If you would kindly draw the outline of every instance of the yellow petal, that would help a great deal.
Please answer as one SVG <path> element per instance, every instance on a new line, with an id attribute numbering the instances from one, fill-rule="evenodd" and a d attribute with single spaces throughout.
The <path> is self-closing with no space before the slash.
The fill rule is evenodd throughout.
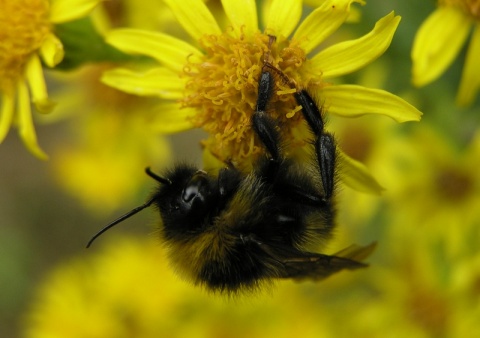
<path id="1" fill-rule="evenodd" d="M 338 148 L 337 147 L 338 161 L 338 167 L 340 171 L 340 177 L 343 182 L 348 186 L 358 191 L 373 194 L 380 195 L 384 189 L 369 172 L 365 165 L 358 161 L 357 161 L 350 157 Z"/>
<path id="2" fill-rule="evenodd" d="M 392 12 L 378 21 L 372 31 L 362 37 L 357 39 L 336 44 L 322 51 L 311 59 L 311 72 L 318 74 L 322 74 L 322 78 L 336 77 L 350 73 L 359 69 L 368 64 L 383 54 L 390 44 L 397 27 L 401 19 Z"/>
<path id="3" fill-rule="evenodd" d="M 165 134 L 176 133 L 192 129 L 194 128 L 193 124 L 188 120 L 198 112 L 193 108 L 180 108 L 178 104 L 174 103 L 163 103 L 157 110 L 155 114 L 155 118 L 150 125 L 153 130 Z"/>
<path id="4" fill-rule="evenodd" d="M 268 18 L 266 26 L 266 33 L 271 34 L 277 36 L 288 37 L 292 32 L 297 25 L 300 19 L 302 12 L 302 0 L 273 0 L 269 9 Z"/>
<path id="5" fill-rule="evenodd" d="M 258 26 L 256 4 L 254 0 L 235 1 L 227 0 L 222 0 L 222 4 L 225 12 L 230 22 L 234 29 L 236 34 L 239 36 L 242 32 L 250 36 L 258 31 Z"/>
<path id="6" fill-rule="evenodd" d="M 477 23 L 474 30 L 467 53 L 461 79 L 459 91 L 457 97 L 457 104 L 461 106 L 468 106 L 472 104 L 480 88 L 480 24 Z"/>
<path id="7" fill-rule="evenodd" d="M 21 138 L 28 150 L 34 155 L 38 158 L 44 160 L 48 159 L 48 157 L 44 151 L 38 145 L 35 131 L 32 119 L 31 111 L 30 106 L 30 100 L 28 90 L 26 84 L 22 82 L 19 82 L 17 91 L 18 123 L 18 131 Z"/>
<path id="8" fill-rule="evenodd" d="M 63 60 L 64 56 L 64 49 L 62 44 L 60 40 L 53 34 L 48 34 L 43 43 L 40 49 L 40 53 L 46 65 L 50 67 L 54 67 Z"/>
<path id="9" fill-rule="evenodd" d="M 383 90 L 373 89 L 355 85 L 333 85 L 322 88 L 320 97 L 324 98 L 326 107 L 328 112 L 339 115 L 349 117 L 354 117 L 366 114 L 379 114 L 391 117 L 398 122 L 412 121 L 416 121 L 420 120 L 422 113 L 413 106 L 401 98 L 393 94 Z"/>
<path id="10" fill-rule="evenodd" d="M 200 51 L 191 45 L 184 41 L 162 33 L 131 29 L 119 29 L 110 31 L 106 36 L 106 41 L 110 44 L 122 51 L 128 53 L 146 55 L 154 58 L 173 70 L 177 71 L 182 71 L 188 57 L 192 55 L 201 55 Z"/>
<path id="11" fill-rule="evenodd" d="M 426 19 L 419 29 L 415 37 L 412 51 L 413 71 L 413 84 L 417 86 L 422 86 L 427 84 L 439 77 L 452 62 L 459 52 L 467 37 L 472 24 L 468 16 L 458 9 L 453 7 L 439 7 Z"/>
<path id="12" fill-rule="evenodd" d="M 143 73 L 137 73 L 128 69 L 118 68 L 117 69 L 109 70 L 103 73 L 101 80 L 104 83 L 112 87 L 131 94 L 142 96 L 156 96 L 168 99 L 177 99 L 183 97 L 183 90 L 185 87 L 185 81 L 179 78 L 179 75 L 165 68 L 155 68 Z"/>
<path id="13" fill-rule="evenodd" d="M 304 19 L 294 34 L 294 38 L 300 41 L 300 46 L 308 53 L 316 47 L 341 26 L 349 16 L 350 6 L 354 1 L 363 4 L 365 3 L 360 0 L 327 0 L 322 2 L 322 5 L 320 6 Z"/>
<path id="14" fill-rule="evenodd" d="M 85 16 L 89 14 L 101 0 L 51 0 L 50 17 L 50 21 L 56 24 L 62 23 L 73 20 L 78 19 Z"/>
<path id="15" fill-rule="evenodd" d="M 199 40 L 204 34 L 220 35 L 221 31 L 215 19 L 203 1 L 199 0 L 180 1 L 176 0 L 163 0 L 170 8 L 179 22 L 187 32 L 194 40 Z"/>
<path id="16" fill-rule="evenodd" d="M 13 96 L 2 93 L 0 103 L 1 107 L 0 114 L 0 144 L 4 140 L 11 126 L 13 118 L 14 110 L 14 101 Z"/>
<path id="17" fill-rule="evenodd" d="M 352 8 L 351 8 L 350 12 L 345 22 L 350 23 L 357 23 L 361 22 L 362 17 L 362 13 L 360 9 L 355 7 L 354 7 Z M 365 2 L 362 0 L 357 1 L 362 5 L 365 5 Z"/>
<path id="18" fill-rule="evenodd" d="M 57 104 L 49 100 L 44 76 L 42 66 L 38 56 L 34 53 L 30 58 L 27 64 L 26 69 L 26 78 L 31 91 L 32 101 L 34 103 L 37 110 L 42 113 L 50 113 Z"/>

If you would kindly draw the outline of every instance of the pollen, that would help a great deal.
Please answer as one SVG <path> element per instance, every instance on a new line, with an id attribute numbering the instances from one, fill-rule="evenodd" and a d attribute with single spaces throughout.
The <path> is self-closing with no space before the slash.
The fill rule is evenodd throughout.
<path id="1" fill-rule="evenodd" d="M 1 0 L 0 21 L 0 91 L 8 93 L 14 90 L 14 85 L 23 73 L 30 56 L 38 50 L 51 30 L 51 26 L 49 22 L 49 1 L 45 0 Z"/>
<path id="2" fill-rule="evenodd" d="M 439 5 L 449 6 L 453 6 L 459 8 L 475 19 L 475 20 L 480 21 L 480 0 L 440 0 L 438 1 Z"/>
<path id="3" fill-rule="evenodd" d="M 268 111 L 270 115 L 278 124 L 282 138 L 288 143 L 289 148 L 303 145 L 303 141 L 295 140 L 294 131 L 301 121 L 300 109 L 292 96 L 292 82 L 299 88 L 316 85 L 313 81 L 300 72 L 306 61 L 305 52 L 293 41 L 286 40 L 273 42 L 270 36 L 260 33 L 247 37 L 243 35 L 235 37 L 228 33 L 205 36 L 199 41 L 205 53 L 202 61 L 188 62 L 183 73 L 189 78 L 186 88 L 188 93 L 182 101 L 183 107 L 194 107 L 198 112 L 191 120 L 196 127 L 202 128 L 210 135 L 208 139 L 203 141 L 202 145 L 221 161 L 249 165 L 264 149 L 251 129 L 251 118 L 255 111 L 258 92 L 258 83 L 265 61 L 283 73 L 290 81 L 272 71 L 276 81 Z"/>

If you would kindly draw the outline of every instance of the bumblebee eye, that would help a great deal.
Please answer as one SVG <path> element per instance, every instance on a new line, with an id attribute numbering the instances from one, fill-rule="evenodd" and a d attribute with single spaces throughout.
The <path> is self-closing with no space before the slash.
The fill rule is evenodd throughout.
<path id="1" fill-rule="evenodd" d="M 194 199 L 200 202 L 204 201 L 206 196 L 204 195 L 208 193 L 209 184 L 207 176 L 206 178 L 206 173 L 202 171 L 198 171 L 193 175 L 188 184 L 185 188 L 182 195 L 182 200 L 187 203 L 191 203 Z"/>

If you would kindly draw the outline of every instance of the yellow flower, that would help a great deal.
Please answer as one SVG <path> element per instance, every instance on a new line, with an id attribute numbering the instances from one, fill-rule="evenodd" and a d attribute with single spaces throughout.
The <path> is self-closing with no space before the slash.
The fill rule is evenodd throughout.
<path id="1" fill-rule="evenodd" d="M 379 246 L 376 256 L 387 261 L 383 269 L 378 262 L 372 262 L 370 267 L 359 272 L 338 274 L 320 283 L 281 281 L 270 295 L 260 294 L 253 298 L 226 300 L 204 292 L 179 280 L 168 265 L 166 251 L 153 240 L 139 240 L 112 238 L 108 246 L 88 257 L 84 255 L 59 266 L 46 276 L 39 288 L 21 327 L 26 338 L 70 338 L 133 337 L 137 338 L 162 337 L 352 337 L 478 337 L 480 308 L 478 300 L 478 281 L 480 277 L 480 255 L 465 257 L 461 260 L 443 259 L 438 248 L 397 240 L 393 237 Z M 470 239 L 480 245 L 478 236 Z M 411 231 L 415 225 L 406 225 Z M 417 239 L 415 232 L 410 238 Z"/>
<path id="2" fill-rule="evenodd" d="M 337 207 L 338 212 L 337 221 L 341 224 L 350 229 L 357 227 L 364 229 L 381 206 L 380 204 L 383 200 L 383 194 L 390 189 L 382 179 L 379 173 L 384 161 L 378 153 L 383 144 L 397 132 L 395 122 L 385 119 L 375 119 L 374 115 L 358 120 L 332 118 L 329 122 L 331 127 L 334 131 L 339 145 L 346 154 L 355 160 L 365 164 L 367 168 L 373 172 L 381 185 L 386 188 L 382 192 L 382 196 L 367 194 L 358 194 L 358 190 L 342 189 L 339 192 L 339 196 Z M 356 229 L 353 233 L 359 233 Z M 354 139 L 351 135 L 355 135 Z"/>
<path id="3" fill-rule="evenodd" d="M 333 116 L 329 119 L 329 129 L 333 132 L 342 151 L 350 157 L 366 166 L 370 171 L 375 173 L 376 178 L 381 185 L 385 187 L 384 191 L 390 188 L 382 182 L 382 177 L 377 175 L 378 167 L 385 166 L 384 161 L 378 153 L 388 139 L 394 137 L 400 127 L 393 119 L 381 119 L 374 115 L 370 115 L 359 119 L 346 119 L 341 117 Z M 358 229 L 352 231 L 356 226 L 364 229 L 381 207 L 380 203 L 383 199 L 383 196 L 368 194 L 357 194 L 361 186 L 355 190 L 347 189 L 340 189 L 337 204 L 337 222 L 348 228 L 352 233 L 359 233 Z M 396 72 L 381 60 L 362 71 L 357 81 L 363 86 L 380 87 Z"/>
<path id="4" fill-rule="evenodd" d="M 127 53 L 147 55 L 162 64 L 142 73 L 123 68 L 106 72 L 103 78 L 104 82 L 119 89 L 138 95 L 155 96 L 172 101 L 158 117 L 164 132 L 177 132 L 199 126 L 208 132 L 209 138 L 202 143 L 208 152 L 221 161 L 231 160 L 239 164 L 250 163 L 262 150 L 251 129 L 250 119 L 255 109 L 258 81 L 266 54 L 270 55 L 270 62 L 284 73 L 301 88 L 308 88 L 320 101 L 330 113 L 349 117 L 372 113 L 386 115 L 400 122 L 419 119 L 421 114 L 417 109 L 393 94 L 380 90 L 353 85 L 332 85 L 331 81 L 335 78 L 355 71 L 379 57 L 388 47 L 401 18 L 391 13 L 379 20 L 372 31 L 361 38 L 336 44 L 317 52 L 317 47 L 348 19 L 351 4 L 361 0 L 326 0 L 299 24 L 302 13 L 302 0 L 272 1 L 266 15 L 262 18 L 266 28 L 262 32 L 259 26 L 255 1 L 222 0 L 225 15 L 229 21 L 224 29 L 201 0 L 182 2 L 168 0 L 167 4 L 192 39 L 190 43 L 167 34 L 126 28 L 112 31 L 106 36 L 107 42 Z M 278 89 L 272 100 L 271 113 L 281 126 L 283 135 L 292 151 L 305 145 L 305 126 L 288 84 L 277 82 Z M 352 177 L 350 181 L 366 190 L 378 192 L 380 188 L 361 164 L 341 153 L 339 157 L 346 175 Z M 270 46 L 270 35 L 275 35 L 276 41 Z"/>
<path id="5" fill-rule="evenodd" d="M 389 248 L 383 254 L 384 269 L 377 269 L 369 276 L 378 290 L 378 296 L 372 304 L 372 308 L 376 308 L 376 321 L 382 325 L 393 322 L 400 324 L 395 332 L 400 336 L 429 337 L 443 336 L 448 337 L 478 336 L 480 332 L 478 321 L 480 310 L 478 282 L 480 278 L 480 256 L 478 249 L 480 242 L 480 231 L 478 215 L 473 223 L 466 223 L 461 214 L 466 211 L 466 206 L 460 206 L 452 195 L 452 205 L 446 200 L 434 210 L 421 198 L 417 198 L 412 193 L 423 195 L 430 193 L 430 198 L 435 199 L 436 191 L 428 191 L 428 187 L 435 179 L 435 171 L 442 172 L 442 167 L 430 171 L 433 178 L 422 185 L 415 181 L 409 182 L 411 204 L 417 203 L 418 214 L 423 213 L 424 217 L 401 217 L 408 212 L 408 207 L 403 208 L 399 203 L 392 206 L 389 212 L 391 223 L 382 243 Z M 437 158 L 442 152 L 437 150 L 426 162 L 433 166 L 442 162 L 432 163 L 432 158 Z M 470 203 L 470 214 L 477 213 L 478 203 Z M 455 220 L 448 216 L 458 207 Z M 409 163 L 400 163 L 406 167 Z M 357 318 L 360 322 L 366 318 Z M 450 181 L 452 185 L 458 182 Z"/>
<path id="6" fill-rule="evenodd" d="M 413 68 L 413 83 L 417 86 L 423 86 L 437 79 L 453 61 L 467 40 L 470 31 L 473 26 L 473 32 L 463 68 L 457 99 L 458 105 L 467 106 L 472 104 L 480 87 L 480 44 L 480 0 L 439 0 L 437 9 L 427 18 L 418 31 L 414 41 L 412 52 Z"/>
<path id="7" fill-rule="evenodd" d="M 352 304 L 347 303 L 344 312 L 356 314 L 345 321 L 347 325 L 339 325 L 337 333 L 338 337 L 463 337 L 477 337 L 480 333 L 478 322 L 480 307 L 478 300 L 478 280 L 480 276 L 480 255 L 465 257 L 461 260 L 445 258 L 441 249 L 429 243 L 414 243 L 410 241 L 400 241 L 392 235 L 388 245 L 396 246 L 394 250 L 389 249 L 384 253 L 388 266 L 382 269 L 376 264 L 372 264 L 369 275 L 364 275 L 372 295 L 361 308 L 351 309 Z M 415 227 L 406 225 L 408 229 L 412 231 L 410 239 L 415 239 Z"/>
<path id="8" fill-rule="evenodd" d="M 478 188 L 464 196 L 464 201 L 459 203 L 457 194 L 466 186 L 458 185 L 462 180 L 444 178 L 437 183 L 438 175 L 443 173 L 445 163 L 457 170 L 463 170 L 465 163 L 479 157 L 477 141 L 462 154 L 454 155 L 439 138 L 433 138 L 431 133 L 420 133 L 411 137 L 406 137 L 395 146 L 391 139 L 385 147 L 391 154 L 390 158 L 383 152 L 378 160 L 390 164 L 385 170 L 396 183 L 394 191 L 386 190 L 385 196 L 391 199 L 388 204 L 383 204 L 379 212 L 372 217 L 370 231 L 378 240 L 378 247 L 370 262 L 370 266 L 359 283 L 365 284 L 370 296 L 360 308 L 349 302 L 342 308 L 345 313 L 356 313 L 344 325 L 338 326 L 337 337 L 447 337 L 480 336 L 478 321 L 480 314 L 479 290 L 480 270 L 480 254 L 478 250 L 480 243 L 480 219 L 478 215 L 479 192 Z M 466 170 L 472 178 L 474 162 Z M 441 193 L 437 191 L 451 185 Z M 444 196 L 448 192 L 452 193 L 451 197 Z M 438 148 L 431 146 L 438 142 Z M 478 178 L 472 188 L 478 185 Z"/>
<path id="9" fill-rule="evenodd" d="M 23 326 L 26 338 L 55 337 L 83 338 L 120 337 L 148 338 L 153 337 L 291 337 L 299 335 L 303 337 L 322 337 L 328 322 L 323 320 L 331 311 L 311 296 L 319 295 L 320 287 L 314 287 L 313 283 L 304 285 L 310 289 L 303 289 L 300 284 L 289 281 L 281 282 L 274 295 L 259 295 L 255 298 L 227 300 L 205 292 L 176 278 L 168 264 L 166 251 L 153 240 L 115 239 L 107 248 L 89 257 L 80 257 L 55 269 L 42 284 Z M 336 283 L 324 284 L 331 294 L 341 285 L 345 288 L 352 284 L 336 277 Z"/>
<path id="10" fill-rule="evenodd" d="M 389 207 L 384 207 L 384 212 L 390 210 L 390 232 L 395 233 L 394 237 L 410 237 L 413 230 L 416 236 L 427 241 L 435 241 L 446 248 L 451 255 L 458 253 L 471 246 L 464 236 L 475 230 L 480 223 L 478 208 L 480 204 L 480 176 L 477 165 L 480 154 L 480 133 L 476 133 L 461 149 L 455 147 L 445 139 L 445 134 L 425 126 L 410 135 L 387 139 L 377 155 L 384 166 L 376 165 L 378 175 L 388 188 L 384 195 Z"/>
<path id="11" fill-rule="evenodd" d="M 12 124 L 16 124 L 21 138 L 30 152 L 41 159 L 46 159 L 47 155 L 38 145 L 31 112 L 30 99 L 40 113 L 50 113 L 54 105 L 48 98 L 40 57 L 48 67 L 53 67 L 63 60 L 64 53 L 62 43 L 55 35 L 53 29 L 55 24 L 67 22 L 87 15 L 100 0 L 5 0 L 1 2 L 0 19 L 0 93 L 1 97 L 0 116 L 0 143 L 5 138 Z"/>

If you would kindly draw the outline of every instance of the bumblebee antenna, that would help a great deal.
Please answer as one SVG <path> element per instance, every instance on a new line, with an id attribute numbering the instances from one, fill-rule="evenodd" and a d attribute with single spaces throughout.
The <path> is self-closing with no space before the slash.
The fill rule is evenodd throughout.
<path id="1" fill-rule="evenodd" d="M 162 177 L 156 174 L 151 171 L 150 167 L 147 167 L 145 170 L 145 171 L 147 174 L 148 175 L 157 181 L 164 184 L 171 185 L 172 183 L 169 179 Z"/>
<path id="2" fill-rule="evenodd" d="M 270 63 L 271 49 L 272 44 L 276 41 L 276 36 L 270 35 L 268 35 L 269 39 L 268 45 L 268 49 L 266 53 L 264 55 L 264 61 L 263 59 L 264 64 L 266 63 Z"/>
<path id="3" fill-rule="evenodd" d="M 157 197 L 155 194 L 152 198 L 143 204 L 133 209 L 120 217 L 106 226 L 98 232 L 91 238 L 87 244 L 86 248 L 89 248 L 94 241 L 101 235 L 108 230 L 119 223 L 132 216 L 144 209 L 148 207 L 154 202 Z M 160 176 L 156 174 L 151 171 L 150 167 L 146 167 L 145 171 L 148 175 L 157 181 L 164 184 L 168 185 L 172 184 L 171 180 Z"/>
<path id="4" fill-rule="evenodd" d="M 88 249 L 95 240 L 97 238 L 105 232 L 114 226 L 128 218 L 134 215 L 144 209 L 148 207 L 153 203 L 157 196 L 153 196 L 152 198 L 142 205 L 137 207 L 123 215 L 117 219 L 106 226 L 94 235 L 89 241 L 86 247 Z"/>

